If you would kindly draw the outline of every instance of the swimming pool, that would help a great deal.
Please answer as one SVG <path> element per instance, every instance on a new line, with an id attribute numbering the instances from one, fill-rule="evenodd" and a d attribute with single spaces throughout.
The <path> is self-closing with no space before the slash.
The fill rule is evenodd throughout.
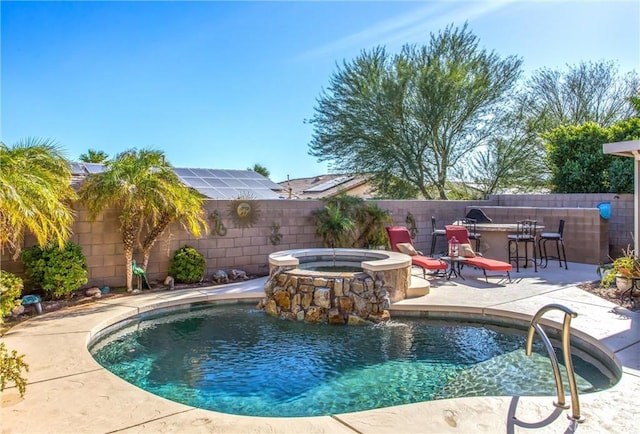
<path id="1" fill-rule="evenodd" d="M 402 318 L 374 326 L 354 327 L 336 327 L 279 320 L 245 305 L 188 305 L 142 315 L 112 326 L 91 343 L 90 350 L 98 362 L 113 373 L 149 392 L 196 407 L 232 414 L 260 416 L 312 416 L 351 412 L 417 402 L 466 396 L 522 395 L 555 395 L 555 387 L 549 360 L 540 343 L 531 358 L 524 354 L 525 335 L 496 326 L 436 321 L 412 318 Z M 613 385 L 618 377 L 602 368 L 574 356 L 574 361 L 580 393 L 602 390 Z"/>

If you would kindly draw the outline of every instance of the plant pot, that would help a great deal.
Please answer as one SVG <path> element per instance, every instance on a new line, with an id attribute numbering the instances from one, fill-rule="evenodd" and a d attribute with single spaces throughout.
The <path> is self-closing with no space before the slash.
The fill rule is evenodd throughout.
<path id="1" fill-rule="evenodd" d="M 616 277 L 616 281 L 617 293 L 620 294 L 630 289 L 633 281 L 625 276 L 619 275 L 617 276 Z"/>

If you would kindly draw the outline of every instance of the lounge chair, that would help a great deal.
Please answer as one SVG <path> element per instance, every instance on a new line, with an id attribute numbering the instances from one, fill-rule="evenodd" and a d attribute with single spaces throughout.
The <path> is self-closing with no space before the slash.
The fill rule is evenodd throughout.
<path id="1" fill-rule="evenodd" d="M 413 266 L 416 266 L 422 269 L 424 278 L 426 278 L 426 270 L 435 271 L 436 274 L 444 274 L 448 268 L 448 264 L 441 260 L 425 256 L 414 248 L 409 230 L 405 227 L 399 226 L 390 226 L 386 228 L 392 251 L 408 254 L 411 258 Z"/>
<path id="2" fill-rule="evenodd" d="M 487 271 L 505 272 L 511 283 L 510 272 L 513 266 L 509 263 L 483 257 L 480 253 L 474 252 L 471 247 L 468 230 L 465 226 L 455 225 L 446 225 L 445 230 L 448 243 L 454 236 L 460 244 L 460 255 L 465 257 L 464 265 L 469 265 L 478 268 L 482 270 L 486 280 L 488 283 L 488 278 Z"/>

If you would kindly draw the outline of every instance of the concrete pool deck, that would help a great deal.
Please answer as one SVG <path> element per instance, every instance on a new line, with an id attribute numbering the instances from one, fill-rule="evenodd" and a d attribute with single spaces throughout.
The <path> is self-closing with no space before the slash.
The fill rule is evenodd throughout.
<path id="1" fill-rule="evenodd" d="M 257 300 L 263 296 L 264 278 L 215 287 L 148 293 L 130 297 L 113 298 L 37 316 L 12 328 L 1 338 L 8 348 L 26 354 L 25 361 L 30 365 L 26 395 L 22 400 L 11 382 L 3 393 L 0 420 L 2 433 L 144 433 L 166 432 L 187 433 L 233 433 L 256 432 L 283 433 L 488 433 L 545 432 L 625 433 L 637 431 L 640 396 L 640 312 L 631 312 L 575 287 L 579 283 L 596 280 L 595 265 L 570 263 L 568 271 L 551 264 L 535 274 L 531 268 L 512 273 L 513 282 L 508 284 L 499 277 L 489 277 L 489 284 L 473 270 L 464 270 L 465 279 L 433 279 L 430 294 L 396 303 L 392 306 L 392 313 L 438 310 L 488 314 L 497 313 L 528 319 L 541 307 L 550 303 L 559 303 L 577 311 L 578 317 L 572 320 L 572 330 L 598 340 L 622 365 L 622 378 L 616 385 L 606 391 L 580 395 L 581 414 L 587 419 L 581 424 L 576 424 L 565 417 L 572 410 L 559 410 L 552 405 L 556 396 L 536 397 L 494 397 L 464 398 L 427 402 L 332 416 L 300 418 L 271 418 L 236 416 L 194 408 L 158 397 L 135 387 L 105 370 L 90 355 L 86 347 L 92 335 L 108 325 L 137 313 L 187 302 L 222 300 Z M 544 318 L 561 321 L 560 312 L 549 312 Z"/>

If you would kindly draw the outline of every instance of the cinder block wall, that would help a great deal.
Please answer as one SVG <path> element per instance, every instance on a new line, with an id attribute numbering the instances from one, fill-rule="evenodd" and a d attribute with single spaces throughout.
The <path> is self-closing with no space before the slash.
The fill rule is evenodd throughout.
<path id="1" fill-rule="evenodd" d="M 617 199 L 610 195 L 500 195 L 481 201 L 419 201 L 377 201 L 379 206 L 390 211 L 395 224 L 406 225 L 407 214 L 412 213 L 418 232 L 414 242 L 418 250 L 429 253 L 431 239 L 431 216 L 436 217 L 438 228 L 465 215 L 469 208 L 512 207 L 552 208 L 559 207 L 576 208 L 569 211 L 556 209 L 517 213 L 513 210 L 493 208 L 487 213 L 497 222 L 512 222 L 521 217 L 534 217 L 553 230 L 562 216 L 568 217 L 566 232 L 568 255 L 571 261 L 593 263 L 606 262 L 607 252 L 602 252 L 601 245 L 611 245 L 608 254 L 616 255 L 618 246 L 626 247 L 631 241 L 633 226 L 633 195 L 621 195 Z M 260 217 L 252 227 L 236 228 L 229 217 L 230 201 L 208 201 L 206 205 L 207 216 L 217 210 L 228 231 L 224 237 L 212 232 L 200 239 L 196 239 L 174 224 L 154 246 L 148 269 L 151 280 L 163 280 L 167 273 L 170 258 L 175 250 L 187 244 L 199 250 L 207 260 L 207 271 L 209 275 L 219 269 L 239 268 L 253 274 L 267 274 L 267 255 L 278 250 L 319 247 L 322 243 L 316 235 L 311 212 L 322 207 L 324 203 L 314 200 L 272 200 L 258 202 Z M 90 285 L 124 286 L 125 265 L 123 256 L 118 214 L 115 210 L 107 210 L 93 222 L 89 221 L 86 210 L 78 209 L 71 240 L 81 245 L 88 261 Z M 24 268 L 20 261 L 12 261 L 5 251 L 1 263 L 3 269 L 23 276 Z M 604 221 L 597 216 L 595 206 L 601 201 L 612 201 L 612 220 Z M 274 222 L 280 225 L 281 243 L 274 246 L 270 241 L 271 227 Z M 32 246 L 36 240 L 27 236 L 25 247 Z M 436 251 L 444 250 L 446 243 L 441 238 Z M 624 241 L 608 241 L 612 238 Z"/>
<path id="2" fill-rule="evenodd" d="M 602 219 L 597 208 L 558 208 L 542 207 L 488 206 L 482 208 L 494 223 L 514 223 L 519 220 L 526 219 L 536 220 L 537 224 L 544 227 L 545 232 L 557 232 L 560 219 L 565 219 L 564 241 L 567 259 L 572 262 L 576 262 L 596 264 L 607 262 L 609 256 L 608 227 L 608 220 Z M 546 243 L 550 254 L 555 253 L 555 247 L 550 243 Z"/>
<path id="3" fill-rule="evenodd" d="M 622 249 L 633 245 L 634 203 L 634 194 L 584 194 L 549 194 L 527 195 L 498 195 L 490 196 L 490 199 L 497 200 L 499 206 L 523 206 L 544 207 L 595 208 L 600 202 L 611 202 L 611 216 L 608 222 L 608 255 L 612 257 L 620 256 Z"/>

